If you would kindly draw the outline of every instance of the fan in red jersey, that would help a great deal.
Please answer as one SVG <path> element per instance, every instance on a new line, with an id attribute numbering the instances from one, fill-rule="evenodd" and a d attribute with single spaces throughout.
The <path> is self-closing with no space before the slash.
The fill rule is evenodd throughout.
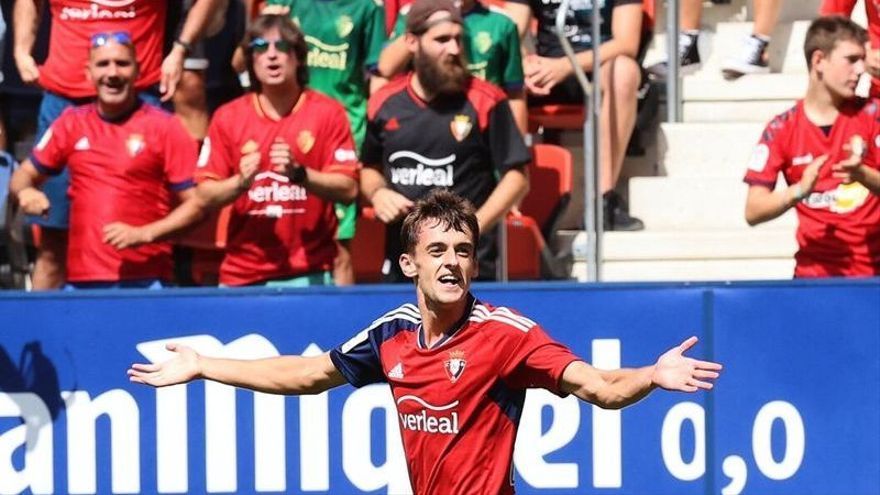
<path id="1" fill-rule="evenodd" d="M 572 394 L 583 400 L 607 408 L 620 408 L 636 402 L 656 388 L 689 392 L 710 388 L 722 366 L 716 363 L 696 360 L 682 355 L 698 341 L 694 336 L 663 354 L 653 366 L 607 371 L 595 369 L 549 336 L 538 324 L 508 308 L 481 302 L 469 290 L 478 269 L 476 255 L 479 225 L 472 205 L 449 191 L 437 189 L 416 203 L 401 225 L 404 252 L 399 259 L 402 271 L 415 282 L 417 304 L 405 304 L 383 315 L 349 341 L 323 355 L 312 357 L 286 356 L 253 361 L 216 359 L 200 356 L 188 347 L 172 344 L 167 347 L 178 355 L 163 364 L 136 364 L 128 371 L 131 381 L 156 386 L 166 386 L 203 378 L 266 392 L 292 394 L 319 393 L 347 382 L 357 387 L 387 381 L 395 400 L 412 487 L 417 494 L 467 495 L 512 494 L 514 489 L 510 478 L 514 441 L 527 388 L 544 388 L 561 396 Z"/>
<path id="2" fill-rule="evenodd" d="M 44 215 L 55 206 L 46 194 L 35 188 L 49 176 L 57 175 L 66 167 L 70 169 L 71 226 L 67 257 L 67 281 L 71 287 L 150 287 L 171 280 L 171 245 L 158 241 L 174 231 L 169 225 L 179 223 L 183 225 L 196 221 L 200 215 L 192 177 L 198 147 L 175 116 L 139 100 L 135 86 L 140 71 L 131 38 L 126 32 L 96 33 L 92 38 L 87 75 L 97 93 L 96 103 L 67 109 L 40 138 L 31 156 L 13 176 L 10 188 L 27 214 Z M 183 202 L 172 211 L 173 194 Z"/>
<path id="3" fill-rule="evenodd" d="M 877 158 L 880 144 L 880 99 L 861 100 L 854 95 L 858 80 L 865 71 L 865 46 L 867 35 L 864 29 L 840 15 L 817 18 L 806 33 L 805 48 L 810 78 L 806 96 L 791 109 L 773 119 L 766 128 L 749 164 L 745 179 L 749 186 L 745 215 L 747 222 L 752 225 L 772 220 L 794 207 L 799 221 L 797 236 L 799 249 L 796 255 L 795 277 L 880 276 L 880 163 Z M 789 187 L 774 192 L 780 171 Z"/>
<path id="4" fill-rule="evenodd" d="M 864 0 L 865 13 L 867 18 L 869 41 L 866 45 L 866 68 L 871 77 L 871 96 L 880 98 L 880 0 Z M 819 10 L 820 15 L 830 15 L 834 14 L 850 16 L 858 0 L 823 0 Z"/>
<path id="5" fill-rule="evenodd" d="M 333 285 L 332 270 L 337 251 L 335 236 L 338 224 L 333 202 L 351 203 L 358 194 L 357 181 L 360 167 L 345 109 L 338 102 L 308 88 L 307 49 L 303 34 L 286 15 L 263 15 L 249 27 L 243 46 L 255 92 L 247 94 L 219 108 L 213 117 L 196 172 L 199 195 L 213 206 L 233 204 L 226 253 L 220 269 L 220 283 L 229 286 L 261 284 L 275 286 Z"/>

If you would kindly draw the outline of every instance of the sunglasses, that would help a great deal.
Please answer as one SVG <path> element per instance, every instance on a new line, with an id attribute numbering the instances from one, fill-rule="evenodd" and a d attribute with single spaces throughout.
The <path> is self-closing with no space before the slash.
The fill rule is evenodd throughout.
<path id="1" fill-rule="evenodd" d="M 94 48 L 102 47 L 112 41 L 124 45 L 133 46 L 133 42 L 130 34 L 125 31 L 119 31 L 117 32 L 103 32 L 94 34 L 90 39 L 91 47 Z"/>
<path id="2" fill-rule="evenodd" d="M 283 39 L 271 41 L 258 37 L 252 40 L 249 45 L 250 49 L 255 53 L 265 53 L 269 50 L 270 46 L 274 46 L 277 52 L 291 52 L 293 48 L 291 43 Z"/>

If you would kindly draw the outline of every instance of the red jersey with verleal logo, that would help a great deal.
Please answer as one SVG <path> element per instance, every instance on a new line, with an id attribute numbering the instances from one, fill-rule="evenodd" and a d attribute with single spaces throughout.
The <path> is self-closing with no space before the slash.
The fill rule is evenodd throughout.
<path id="1" fill-rule="evenodd" d="M 384 315 L 352 339 L 330 352 L 331 360 L 348 382 L 357 387 L 378 382 L 389 382 L 395 403 L 413 492 L 422 495 L 492 495 L 513 493 L 512 458 L 515 438 L 527 388 L 543 388 L 563 396 L 559 388 L 562 374 L 567 366 L 578 359 L 568 348 L 553 340 L 533 321 L 505 307 L 495 307 L 469 297 L 470 306 L 452 331 L 430 348 L 426 348 L 418 306 L 406 304 Z"/>
<path id="2" fill-rule="evenodd" d="M 865 10 L 868 23 L 868 31 L 870 39 L 870 45 L 875 50 L 880 49 L 880 0 L 864 0 Z M 838 14 L 849 18 L 858 0 L 823 0 L 820 10 L 820 15 L 827 15 Z M 871 79 L 871 96 L 876 97 L 880 97 L 880 79 L 873 77 Z"/>
<path id="3" fill-rule="evenodd" d="M 270 147 L 277 138 L 285 141 L 290 147 L 295 161 L 303 166 L 327 173 L 337 173 L 358 180 L 360 167 L 345 110 L 335 100 L 310 90 L 305 90 L 292 112 L 279 120 L 274 120 L 263 113 L 257 94 L 247 94 L 223 106 L 215 113 L 203 146 L 196 173 L 196 181 L 224 179 L 238 174 L 240 158 L 258 150 L 261 155 L 260 169 L 251 187 L 234 201 L 228 231 L 227 250 L 220 269 L 220 283 L 227 285 L 247 285 L 274 279 L 287 278 L 331 269 L 336 255 L 335 237 L 337 222 L 333 204 L 284 176 L 273 172 L 269 159 Z"/>
<path id="4" fill-rule="evenodd" d="M 863 165 L 880 170 L 877 159 L 880 142 L 880 100 L 856 100 L 842 108 L 828 134 L 810 121 L 804 111 L 803 101 L 799 101 L 795 107 L 773 119 L 766 128 L 752 157 L 745 179 L 749 185 L 761 185 L 773 189 L 780 171 L 789 185 L 801 180 L 804 168 L 821 155 L 828 155 L 828 159 L 820 170 L 817 182 L 812 192 L 795 206 L 799 222 L 797 234 L 799 249 L 796 255 L 795 277 L 864 276 L 880 275 L 880 198 L 858 182 L 846 184 L 833 176 L 832 165 L 848 158 L 851 152 L 843 146 L 850 144 L 854 136 L 860 136 L 864 146 Z"/>
<path id="5" fill-rule="evenodd" d="M 171 248 L 168 243 L 160 242 L 119 250 L 103 242 L 103 227 L 116 221 L 139 227 L 163 218 L 170 212 L 173 199 L 171 194 L 193 186 L 193 172 L 197 155 L 197 145 L 175 116 L 150 105 L 140 103 L 133 113 L 121 119 L 109 121 L 102 118 L 94 104 L 66 109 L 40 139 L 31 156 L 32 163 L 42 172 L 48 174 L 59 174 L 65 165 L 69 168 L 71 180 L 68 193 L 71 201 L 67 277 L 70 282 L 115 281 L 146 279 L 170 279 L 172 273 Z"/>
<path id="6" fill-rule="evenodd" d="M 167 0 L 49 0 L 52 23 L 47 60 L 40 68 L 39 83 L 44 89 L 68 98 L 94 97 L 96 93 L 94 85 L 88 82 L 85 73 L 85 67 L 88 61 L 91 38 L 96 33 L 125 31 L 131 36 L 140 68 L 140 74 L 136 84 L 137 89 L 143 89 L 159 82 L 160 77 L 167 8 Z"/>

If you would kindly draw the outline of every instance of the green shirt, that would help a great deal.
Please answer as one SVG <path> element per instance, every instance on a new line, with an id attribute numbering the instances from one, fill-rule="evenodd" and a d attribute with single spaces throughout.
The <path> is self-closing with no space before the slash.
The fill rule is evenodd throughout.
<path id="1" fill-rule="evenodd" d="M 473 75 L 510 91 L 519 91 L 523 86 L 523 76 L 519 37 L 515 23 L 505 14 L 492 7 L 488 7 L 477 1 L 472 9 L 464 14 L 464 43 L 468 69 Z M 409 6 L 405 6 L 401 11 L 396 23 L 392 38 L 397 38 L 405 33 L 405 27 Z"/>
<path id="2" fill-rule="evenodd" d="M 386 40 L 384 9 L 382 5 L 373 0 L 269 0 L 267 4 L 289 6 L 292 20 L 303 30 L 308 47 L 309 87 L 336 99 L 346 108 L 355 141 L 359 149 L 365 133 L 368 90 L 365 71 L 374 68 Z"/>

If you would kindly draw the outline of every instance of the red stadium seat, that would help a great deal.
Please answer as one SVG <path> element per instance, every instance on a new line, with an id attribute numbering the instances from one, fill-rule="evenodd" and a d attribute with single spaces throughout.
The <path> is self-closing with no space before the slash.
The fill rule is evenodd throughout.
<path id="1" fill-rule="evenodd" d="M 537 280 L 542 278 L 542 253 L 546 248 L 544 239 L 534 219 L 525 215 L 509 214 L 506 219 L 507 241 L 507 271 L 509 280 Z"/>
<path id="2" fill-rule="evenodd" d="M 530 132 L 537 132 L 539 128 L 570 130 L 582 130 L 585 117 L 583 105 L 571 105 L 551 104 L 529 108 L 528 115 L 528 125 Z"/>
<path id="3" fill-rule="evenodd" d="M 536 144 L 533 148 L 533 161 L 529 168 L 530 180 L 530 190 L 520 206 L 520 211 L 524 214 L 533 218 L 537 223 L 545 239 L 551 237 L 555 231 L 558 218 L 568 203 L 571 195 L 573 184 L 573 162 L 571 154 L 567 149 L 556 145 L 542 144 Z"/>
<path id="4" fill-rule="evenodd" d="M 219 277 L 219 268 L 223 258 L 228 236 L 228 226 L 231 213 L 231 205 L 211 212 L 203 221 L 176 242 L 180 245 L 191 248 L 193 252 L 191 262 L 191 275 L 195 283 L 199 285 L 217 285 Z"/>
<path id="5" fill-rule="evenodd" d="M 385 224 L 375 217 L 374 210 L 370 207 L 365 207 L 358 218 L 356 226 L 356 232 L 350 247 L 356 283 L 372 283 L 381 282 L 383 277 L 381 269 L 384 261 L 385 241 Z"/>

